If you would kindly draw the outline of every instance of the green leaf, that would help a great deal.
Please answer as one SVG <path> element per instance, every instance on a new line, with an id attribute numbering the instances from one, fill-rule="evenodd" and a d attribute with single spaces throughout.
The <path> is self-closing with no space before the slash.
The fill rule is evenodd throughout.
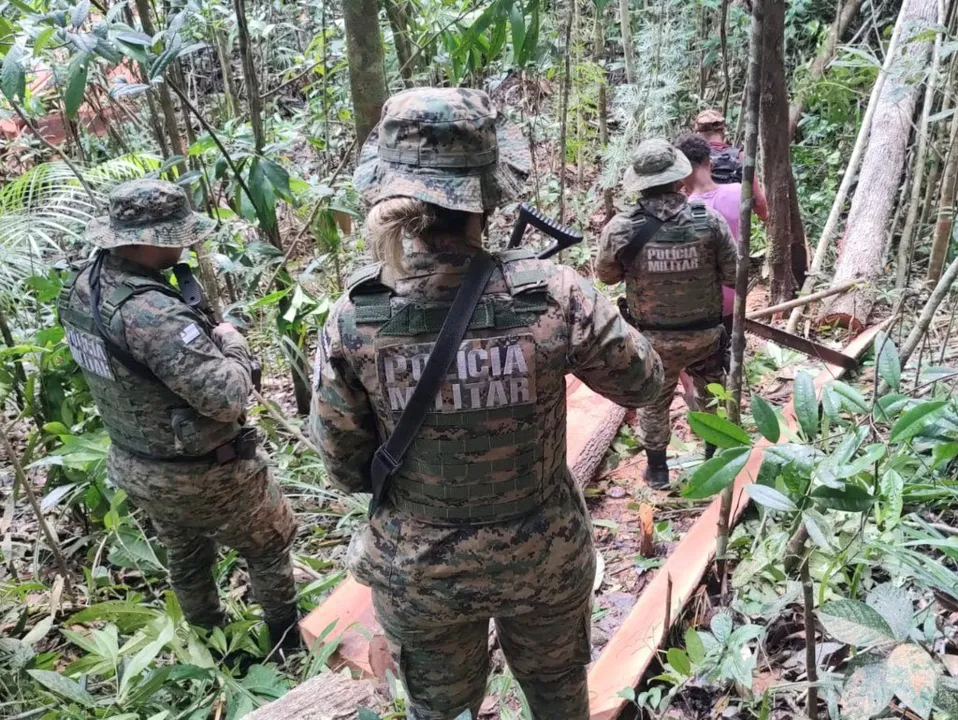
<path id="1" fill-rule="evenodd" d="M 696 666 L 701 666 L 706 657 L 706 650 L 699 634 L 694 628 L 687 628 L 685 636 L 686 651 L 691 662 Z"/>
<path id="2" fill-rule="evenodd" d="M 751 412 L 758 428 L 763 437 L 772 443 L 777 443 L 780 438 L 781 430 L 778 418 L 774 410 L 768 402 L 758 395 L 753 395 L 751 402 Z"/>
<path id="3" fill-rule="evenodd" d="M 65 109 L 68 117 L 75 118 L 82 103 L 86 86 L 88 66 L 88 57 L 85 53 L 75 57 L 70 66 L 67 79 L 67 86 L 64 96 Z"/>
<path id="4" fill-rule="evenodd" d="M 718 612 L 712 619 L 710 623 L 710 628 L 715 638 L 721 645 L 725 645 L 731 637 L 733 630 L 733 623 L 731 615 L 727 612 Z"/>
<path id="5" fill-rule="evenodd" d="M 794 502 L 789 498 L 777 490 L 769 486 L 752 484 L 746 487 L 746 491 L 754 502 L 762 506 L 773 510 L 786 511 L 793 511 L 798 509 Z"/>
<path id="6" fill-rule="evenodd" d="M 878 422 L 891 422 L 911 400 L 908 396 L 897 393 L 891 393 L 878 399 L 875 406 L 874 419 Z"/>
<path id="7" fill-rule="evenodd" d="M 942 414 L 948 405 L 948 401 L 926 401 L 905 412 L 893 426 L 889 440 L 891 442 L 902 442 L 915 436 L 932 420 Z"/>
<path id="8" fill-rule="evenodd" d="M 25 73 L 20 61 L 23 54 L 23 47 L 17 43 L 8 51 L 0 68 L 0 89 L 5 97 L 11 102 L 24 98 L 26 90 L 26 84 Z"/>
<path id="9" fill-rule="evenodd" d="M 884 664 L 878 663 L 860 667 L 855 670 L 846 682 L 842 691 L 843 716 L 849 720 L 868 720 L 885 710 L 892 698 L 893 692 L 887 687 Z"/>
<path id="10" fill-rule="evenodd" d="M 880 483 L 880 488 L 885 508 L 884 517 L 885 529 L 892 529 L 897 526 L 902 514 L 903 504 L 904 478 L 900 473 L 893 469 L 888 469 L 883 473 Z"/>
<path id="11" fill-rule="evenodd" d="M 821 400 L 823 409 L 826 415 L 833 421 L 839 421 L 843 403 L 842 396 L 836 391 L 832 383 L 828 383 L 822 388 Z"/>
<path id="12" fill-rule="evenodd" d="M 380 716 L 376 713 L 364 707 L 360 707 L 358 710 L 358 720 L 380 720 Z"/>
<path id="13" fill-rule="evenodd" d="M 829 522 L 826 517 L 812 508 L 808 508 L 802 512 L 803 522 L 810 538 L 817 545 L 826 550 L 831 550 L 834 546 L 834 536 Z"/>
<path id="14" fill-rule="evenodd" d="M 143 624 L 157 617 L 157 611 L 147 606 L 123 600 L 112 600 L 89 606 L 72 616 L 69 621 L 70 625 L 106 620 L 124 620 L 136 623 Z"/>
<path id="15" fill-rule="evenodd" d="M 801 427 L 807 438 L 812 439 L 817 435 L 819 427 L 819 405 L 812 377 L 806 371 L 801 371 L 796 376 L 794 383 L 794 408 Z"/>
<path id="16" fill-rule="evenodd" d="M 958 456 L 958 442 L 944 442 L 934 448 L 933 459 L 933 467 L 937 468 Z"/>
<path id="17" fill-rule="evenodd" d="M 263 170 L 267 178 L 278 196 L 290 203 L 294 202 L 294 198 L 290 186 L 290 177 L 288 172 L 282 166 L 275 162 L 266 158 L 259 158 Z"/>
<path id="18" fill-rule="evenodd" d="M 939 708 L 948 712 L 951 717 L 958 717 L 958 679 L 944 676 L 940 676 L 937 683 L 937 687 L 934 705 Z"/>
<path id="19" fill-rule="evenodd" d="M 519 1 L 514 1 L 510 9 L 511 34 L 515 59 L 517 64 L 521 65 L 522 57 L 521 59 L 526 33 L 525 21 Z"/>
<path id="20" fill-rule="evenodd" d="M 843 399 L 843 403 L 851 412 L 866 413 L 870 412 L 870 405 L 858 390 L 841 381 L 832 381 L 831 386 Z"/>
<path id="21" fill-rule="evenodd" d="M 904 589 L 896 586 L 889 582 L 875 587 L 868 595 L 866 599 L 866 604 L 878 612 L 885 620 L 891 628 L 896 639 L 900 642 L 906 641 L 910 636 L 913 624 L 913 605 Z"/>
<path id="22" fill-rule="evenodd" d="M 700 499 L 710 497 L 719 492 L 731 483 L 746 464 L 751 450 L 747 447 L 738 447 L 722 451 L 713 458 L 705 462 L 692 474 L 687 485 L 682 491 L 682 496 L 691 499 Z"/>
<path id="23" fill-rule="evenodd" d="M 276 226 L 275 201 L 275 195 L 271 184 L 268 180 L 261 159 L 257 157 L 252 161 L 247 179 L 257 217 L 263 229 L 268 230 Z"/>
<path id="24" fill-rule="evenodd" d="M 73 28 L 78 29 L 83 25 L 89 15 L 91 5 L 90 0 L 81 0 L 74 8 L 71 14 L 71 19 L 70 21 Z"/>
<path id="25" fill-rule="evenodd" d="M 901 375 L 901 364 L 898 350 L 891 338 L 885 332 L 878 332 L 873 343 L 877 359 L 876 363 L 879 376 L 892 388 L 897 391 L 900 387 Z"/>
<path id="26" fill-rule="evenodd" d="M 838 464 L 833 470 L 834 476 L 840 479 L 844 478 L 853 477 L 865 471 L 874 471 L 874 465 L 885 457 L 887 450 L 886 445 L 876 443 L 866 447 L 862 455 L 853 462 L 848 463 Z"/>
<path id="27" fill-rule="evenodd" d="M 687 416 L 690 427 L 694 433 L 707 442 L 721 448 L 731 448 L 750 445 L 750 439 L 747 433 L 740 427 L 714 414 L 699 412 L 689 412 Z"/>
<path id="28" fill-rule="evenodd" d="M 540 6 L 541 0 L 530 0 L 531 10 L 525 38 L 518 62 L 523 66 L 527 65 L 535 59 L 538 46 L 540 26 Z"/>
<path id="29" fill-rule="evenodd" d="M 825 604 L 818 612 L 819 618 L 826 631 L 838 641 L 861 647 L 883 645 L 895 642 L 893 631 L 877 611 L 865 604 L 858 601 L 847 599 L 841 599 Z"/>
<path id="30" fill-rule="evenodd" d="M 96 703 L 95 699 L 75 681 L 56 672 L 52 671 L 31 669 L 26 672 L 49 691 L 70 701 L 87 708 L 93 708 Z"/>
<path id="31" fill-rule="evenodd" d="M 169 42 L 167 46 L 161 54 L 150 64 L 149 71 L 149 80 L 154 81 L 162 77 L 166 69 L 178 56 L 182 44 L 182 40 L 179 34 L 175 34 Z"/>
<path id="32" fill-rule="evenodd" d="M 933 707 L 939 673 L 939 668 L 932 658 L 919 646 L 912 644 L 903 644 L 895 648 L 888 657 L 885 666 L 887 683 L 890 690 L 914 712 L 923 718 L 929 718 Z"/>
<path id="33" fill-rule="evenodd" d="M 678 648 L 670 648 L 667 653 L 667 660 L 669 665 L 678 673 L 683 676 L 690 676 L 692 672 L 692 667 L 689 657 L 685 652 Z"/>
<path id="34" fill-rule="evenodd" d="M 843 488 L 836 488 L 824 486 L 815 489 L 811 495 L 820 507 L 847 512 L 863 512 L 869 509 L 874 501 L 874 497 L 861 488 L 854 485 L 847 485 Z"/>
<path id="35" fill-rule="evenodd" d="M 35 57 L 41 55 L 44 50 L 56 31 L 56 29 L 52 27 L 46 27 L 39 33 L 34 41 L 32 51 Z"/>

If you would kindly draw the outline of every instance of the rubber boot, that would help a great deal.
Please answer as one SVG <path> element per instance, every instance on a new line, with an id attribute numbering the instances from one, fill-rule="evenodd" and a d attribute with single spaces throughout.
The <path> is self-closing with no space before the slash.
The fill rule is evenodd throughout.
<path id="1" fill-rule="evenodd" d="M 644 477 L 647 485 L 651 488 L 661 490 L 669 488 L 670 484 L 669 475 L 669 471 L 666 458 L 666 451 L 662 450 L 658 451 L 646 449 L 646 453 L 648 462 Z"/>
<path id="2" fill-rule="evenodd" d="M 278 649 L 284 654 L 288 654 L 296 651 L 302 649 L 302 642 L 298 627 L 298 616 L 288 620 L 274 622 L 269 620 L 267 624 L 271 646 Z"/>
<path id="3" fill-rule="evenodd" d="M 716 450 L 716 446 L 707 442 L 705 445 L 705 453 L 704 455 L 706 462 L 714 457 Z"/>

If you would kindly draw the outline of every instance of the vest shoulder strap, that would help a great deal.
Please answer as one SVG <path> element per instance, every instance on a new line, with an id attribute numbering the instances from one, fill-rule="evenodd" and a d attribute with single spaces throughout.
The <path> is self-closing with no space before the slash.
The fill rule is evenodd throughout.
<path id="1" fill-rule="evenodd" d="M 382 269 L 382 263 L 375 263 L 363 267 L 354 272 L 347 280 L 347 294 L 353 305 L 353 313 L 356 324 L 381 324 L 389 321 L 392 312 L 390 300 L 393 292 L 385 285 L 380 280 Z"/>
<path id="2" fill-rule="evenodd" d="M 130 277 L 117 287 L 103 303 L 101 307 L 101 315 L 109 326 L 116 314 L 126 302 L 132 298 L 147 292 L 156 291 L 173 298 L 182 300 L 182 297 L 177 290 L 166 284 L 149 278 L 135 277 Z"/>
<path id="3" fill-rule="evenodd" d="M 639 207 L 632 214 L 632 235 L 628 244 L 623 247 L 619 254 L 619 259 L 623 268 L 627 271 L 632 265 L 644 247 L 662 227 L 663 221 L 651 214 L 646 212 Z"/>

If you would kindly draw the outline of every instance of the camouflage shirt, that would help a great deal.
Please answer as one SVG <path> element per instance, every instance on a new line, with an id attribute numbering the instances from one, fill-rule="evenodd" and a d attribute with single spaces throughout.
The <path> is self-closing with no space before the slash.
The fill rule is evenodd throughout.
<path id="1" fill-rule="evenodd" d="M 611 303 L 571 269 L 531 258 L 512 259 L 505 253 L 487 286 L 484 299 L 509 297 L 511 279 L 535 276 L 542 277 L 545 304 L 527 326 L 506 332 L 523 354 L 527 376 L 500 390 L 502 403 L 532 404 L 534 422 L 530 442 L 539 453 L 532 473 L 539 474 L 549 490 L 539 508 L 519 518 L 482 525 L 438 525 L 425 522 L 387 502 L 376 513 L 351 554 L 351 567 L 360 580 L 376 588 L 458 609 L 465 617 L 477 613 L 500 614 L 504 605 L 517 612 L 534 607 L 543 592 L 554 594 L 556 602 L 590 593 L 594 563 L 587 512 L 566 466 L 565 374 L 573 373 L 597 392 L 624 406 L 634 407 L 650 401 L 661 384 L 661 362 L 646 340 L 624 321 Z M 393 345 L 386 345 L 377 325 L 356 324 L 356 298 L 347 293 L 332 309 L 319 344 L 310 432 L 322 452 L 330 482 L 348 492 L 370 492 L 368 469 L 373 453 L 394 426 L 399 414 L 384 387 L 404 361 L 389 365 Z M 470 257 L 451 253 L 407 255 L 409 271 L 399 278 L 378 277 L 390 293 L 394 318 L 409 303 L 451 303 Z M 514 417 L 483 410 L 474 422 L 486 423 L 484 434 L 495 458 L 495 441 L 515 430 Z M 442 423 L 425 423 L 416 442 L 432 443 L 450 439 Z M 500 330 L 469 330 L 466 343 L 492 343 Z M 405 340 L 409 346 L 435 339 L 436 331 Z M 438 464 L 453 469 L 469 457 L 448 457 Z M 459 400 L 466 405 L 481 398 L 465 395 Z M 388 364 L 377 363 L 376 345 Z"/>
<path id="2" fill-rule="evenodd" d="M 714 316 L 721 317 L 721 284 L 734 286 L 737 260 L 737 249 L 725 219 L 711 208 L 706 207 L 708 231 L 712 240 L 711 246 L 715 261 L 714 266 L 702 269 L 703 277 L 696 282 L 675 285 L 675 290 L 664 293 L 655 284 L 651 273 L 643 273 L 641 259 L 634 262 L 629 268 L 623 266 L 622 253 L 632 240 L 636 229 L 635 220 L 640 210 L 650 214 L 664 222 L 650 243 L 655 243 L 660 234 L 688 229 L 691 233 L 694 222 L 693 211 L 685 195 L 676 192 L 640 199 L 638 206 L 630 211 L 618 213 L 603 229 L 596 267 L 597 276 L 608 285 L 626 281 L 626 295 L 631 313 L 635 318 L 681 315 L 685 312 L 699 311 L 703 301 L 715 304 Z M 704 292 L 703 286 L 711 287 L 712 292 Z"/>

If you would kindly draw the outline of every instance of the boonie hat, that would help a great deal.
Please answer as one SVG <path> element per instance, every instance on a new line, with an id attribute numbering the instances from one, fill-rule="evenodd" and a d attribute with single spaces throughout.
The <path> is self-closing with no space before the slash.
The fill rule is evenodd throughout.
<path id="1" fill-rule="evenodd" d="M 717 110 L 713 109 L 708 109 L 699 113 L 694 120 L 694 127 L 695 131 L 724 128 L 726 123 L 723 114 Z"/>
<path id="2" fill-rule="evenodd" d="M 520 129 L 498 113 L 486 92 L 470 89 L 416 88 L 393 95 L 384 105 L 380 122 L 364 144 L 354 176 L 354 185 L 369 206 L 393 197 L 410 197 L 453 210 L 475 213 L 488 211 L 517 197 L 532 166 L 529 149 Z"/>
<path id="3" fill-rule="evenodd" d="M 170 182 L 153 179 L 140 179 L 120 184 L 109 195 L 109 215 L 94 219 L 87 227 L 85 238 L 97 247 L 106 249 L 128 245 L 148 245 L 164 247 L 190 247 L 200 242 L 210 235 L 217 225 L 213 220 L 191 210 L 185 191 L 180 187 Z"/>
<path id="4" fill-rule="evenodd" d="M 693 169 L 687 157 L 664 139 L 648 139 L 639 144 L 631 167 L 626 170 L 623 185 L 627 191 L 635 192 L 681 180 L 689 176 Z"/>

